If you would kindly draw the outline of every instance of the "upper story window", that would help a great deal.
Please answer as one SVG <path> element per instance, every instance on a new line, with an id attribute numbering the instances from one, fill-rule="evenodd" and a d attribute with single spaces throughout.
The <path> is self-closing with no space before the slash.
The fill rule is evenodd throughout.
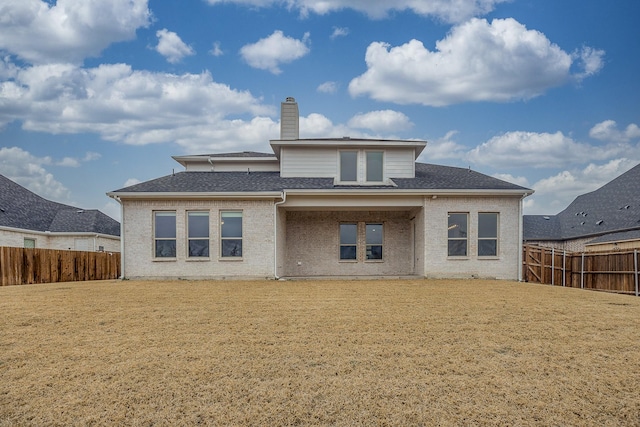
<path id="1" fill-rule="evenodd" d="M 448 256 L 453 257 L 461 256 L 465 258 L 468 254 L 468 213 L 448 213 Z"/>
<path id="2" fill-rule="evenodd" d="M 478 256 L 497 256 L 498 250 L 498 213 L 478 213 Z"/>
<path id="3" fill-rule="evenodd" d="M 154 212 L 154 252 L 156 258 L 176 258 L 176 211 L 161 211 L 159 212 Z"/>
<path id="4" fill-rule="evenodd" d="M 357 167 L 358 159 L 358 151 L 340 151 L 340 181 L 347 182 L 353 182 L 358 181 Z"/>
<path id="5" fill-rule="evenodd" d="M 379 182 L 383 181 L 383 151 L 366 151 L 366 182 Z"/>
<path id="6" fill-rule="evenodd" d="M 209 257 L 209 212 L 199 212 L 191 211 L 187 213 L 188 220 L 187 224 L 188 230 L 188 257 Z"/>
<path id="7" fill-rule="evenodd" d="M 379 183 L 384 181 L 384 151 L 354 150 L 341 150 L 339 153 L 339 181 L 345 183 Z"/>

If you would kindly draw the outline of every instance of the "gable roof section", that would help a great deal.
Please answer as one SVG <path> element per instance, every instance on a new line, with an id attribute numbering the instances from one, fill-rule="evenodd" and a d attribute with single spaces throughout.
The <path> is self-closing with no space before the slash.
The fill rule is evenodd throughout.
<path id="1" fill-rule="evenodd" d="M 566 209 L 554 216 L 548 216 L 549 220 L 544 220 L 542 215 L 524 215 L 524 240 L 565 240 L 602 235 L 629 230 L 640 229 L 640 164 L 596 190 L 577 197 Z"/>
<path id="2" fill-rule="evenodd" d="M 530 195 L 531 190 L 467 169 L 428 164 L 416 163 L 416 178 L 392 179 L 396 186 L 334 186 L 334 178 L 281 178 L 279 172 L 181 172 L 141 183 L 109 193 L 109 195 L 128 195 L 145 194 L 208 193 L 278 192 L 289 190 L 325 190 L 329 191 L 339 189 L 385 189 L 390 191 L 401 190 L 508 190 Z"/>
<path id="3" fill-rule="evenodd" d="M 120 236 L 120 223 L 97 210 L 87 210 L 47 200 L 39 196 L 0 174 L 0 226 L 42 232 L 75 233 L 91 233 Z"/>

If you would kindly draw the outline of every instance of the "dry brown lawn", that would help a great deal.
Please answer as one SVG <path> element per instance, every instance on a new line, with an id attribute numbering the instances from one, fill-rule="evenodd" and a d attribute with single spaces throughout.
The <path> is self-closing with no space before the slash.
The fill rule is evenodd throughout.
<path id="1" fill-rule="evenodd" d="M 430 280 L 402 281 L 371 281 L 149 282 L 115 281 L 0 287 L 0 427 L 26 425 L 336 425 L 340 426 L 505 425 L 640 425 L 640 298 L 513 282 Z"/>

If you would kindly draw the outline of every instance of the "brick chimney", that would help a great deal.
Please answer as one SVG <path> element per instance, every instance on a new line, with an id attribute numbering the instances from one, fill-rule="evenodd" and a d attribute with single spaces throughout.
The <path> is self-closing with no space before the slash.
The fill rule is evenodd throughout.
<path id="1" fill-rule="evenodd" d="M 280 140 L 294 140 L 299 139 L 299 116 L 298 105 L 294 97 L 287 97 L 285 101 L 281 103 L 281 125 Z"/>

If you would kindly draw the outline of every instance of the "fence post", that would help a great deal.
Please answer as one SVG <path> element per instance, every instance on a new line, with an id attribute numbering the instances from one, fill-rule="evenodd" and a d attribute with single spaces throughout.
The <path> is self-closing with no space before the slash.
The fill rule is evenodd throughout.
<path id="1" fill-rule="evenodd" d="M 552 256 L 551 267 L 551 285 L 554 286 L 555 284 L 555 248 L 552 247 L 551 256 Z"/>
<path id="2" fill-rule="evenodd" d="M 584 251 L 581 255 L 581 289 L 584 289 L 584 255 L 585 257 Z"/>
<path id="3" fill-rule="evenodd" d="M 638 274 L 639 276 L 638 265 L 638 249 L 634 250 L 634 256 L 635 276 L 634 274 L 635 280 L 635 295 L 639 297 L 639 279 Z"/>
<path id="4" fill-rule="evenodd" d="M 567 251 L 563 250 L 563 257 L 562 276 L 562 286 L 565 287 L 566 275 L 566 252 Z"/>

